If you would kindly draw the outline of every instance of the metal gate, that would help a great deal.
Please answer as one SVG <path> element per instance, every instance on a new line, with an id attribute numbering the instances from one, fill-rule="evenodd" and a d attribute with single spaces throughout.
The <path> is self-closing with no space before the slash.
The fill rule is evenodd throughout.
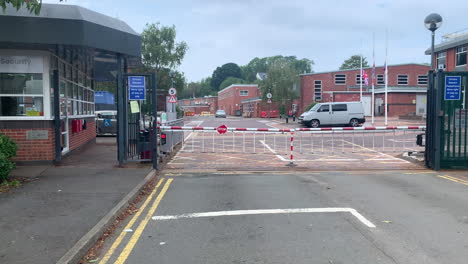
<path id="1" fill-rule="evenodd" d="M 119 129 L 118 133 L 119 151 L 119 165 L 129 161 L 153 161 L 153 168 L 157 168 L 157 137 L 156 133 L 157 123 L 157 107 L 156 84 L 156 76 L 154 72 L 153 74 L 127 74 L 123 75 L 121 88 L 123 88 L 118 99 L 124 102 L 118 106 L 118 123 Z M 129 90 L 129 77 L 138 77 L 144 78 L 144 87 L 142 90 L 144 93 L 143 99 L 132 100 Z"/>
<path id="2" fill-rule="evenodd" d="M 426 144 L 426 165 L 430 168 L 437 170 L 445 168 L 468 168 L 468 112 L 467 107 L 468 105 L 466 93 L 468 82 L 468 72 L 440 72 L 429 74 L 429 84 L 427 106 L 427 121 Z"/>

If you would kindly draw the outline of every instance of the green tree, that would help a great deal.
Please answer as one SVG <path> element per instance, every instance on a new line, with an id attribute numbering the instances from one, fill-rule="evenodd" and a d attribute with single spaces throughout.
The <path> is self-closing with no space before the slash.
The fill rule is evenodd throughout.
<path id="1" fill-rule="evenodd" d="M 187 51 L 188 47 L 184 41 L 176 43 L 176 31 L 175 26 L 167 27 L 169 26 L 162 26 L 158 23 L 153 23 L 151 24 L 147 24 L 141 35 L 142 41 L 142 60 L 145 67 L 154 69 L 157 73 L 164 68 L 174 69 L 180 65 Z"/>
<path id="2" fill-rule="evenodd" d="M 257 73 L 261 72 L 266 73 L 271 65 L 273 65 L 276 61 L 280 60 L 281 61 L 285 61 L 292 65 L 296 72 L 301 73 L 308 73 L 312 72 L 312 66 L 314 63 L 313 61 L 305 58 L 299 59 L 295 56 L 284 56 L 278 55 L 275 56 L 260 58 L 257 57 L 253 59 L 246 65 L 241 67 L 242 73 L 243 78 L 249 82 L 255 82 L 257 78 L 256 77 Z"/>
<path id="3" fill-rule="evenodd" d="M 168 90 L 172 85 L 172 78 L 174 82 L 174 86 L 180 94 L 183 90 L 185 85 L 185 78 L 183 73 L 173 70 L 180 65 L 187 51 L 188 47 L 184 41 L 176 43 L 176 31 L 175 26 L 162 26 L 158 23 L 153 23 L 151 24 L 147 24 L 141 35 L 142 41 L 142 57 L 143 67 L 135 71 L 140 72 L 156 72 L 157 76 L 157 84 L 158 90 Z M 170 72 L 175 73 L 171 79 Z"/>
<path id="4" fill-rule="evenodd" d="M 270 65 L 267 72 L 267 78 L 260 83 L 260 88 L 264 97 L 265 97 L 268 92 L 271 92 L 273 96 L 272 99 L 273 101 L 282 103 L 280 105 L 286 105 L 286 103 L 292 103 L 292 100 L 297 98 L 298 94 L 295 87 L 298 82 L 298 74 L 300 73 L 295 67 L 294 63 L 284 57 L 283 59 L 277 59 Z"/>
<path id="5" fill-rule="evenodd" d="M 356 69 L 361 67 L 361 56 L 359 55 L 353 55 L 348 59 L 343 62 L 339 69 L 342 70 L 352 69 Z M 362 60 L 362 67 L 369 67 L 368 63 L 365 57 L 363 57 Z"/>
<path id="6" fill-rule="evenodd" d="M 221 90 L 233 84 L 242 84 L 246 83 L 246 81 L 242 79 L 234 77 L 228 77 L 220 84 L 219 89 L 220 90 Z"/>
<path id="7" fill-rule="evenodd" d="M 18 10 L 24 6 L 32 13 L 34 13 L 37 15 L 39 14 L 42 6 L 42 0 L 0 0 L 0 5 L 1 7 L 4 12 L 8 4 L 10 4 L 15 8 Z M 61 2 L 64 0 L 58 0 Z"/>
<path id="8" fill-rule="evenodd" d="M 242 73 L 240 68 L 237 64 L 233 63 L 228 63 L 221 66 L 222 67 L 217 67 L 215 71 L 213 72 L 211 81 L 211 85 L 214 89 L 218 91 L 220 87 L 220 85 L 226 78 L 231 77 L 242 78 Z"/>

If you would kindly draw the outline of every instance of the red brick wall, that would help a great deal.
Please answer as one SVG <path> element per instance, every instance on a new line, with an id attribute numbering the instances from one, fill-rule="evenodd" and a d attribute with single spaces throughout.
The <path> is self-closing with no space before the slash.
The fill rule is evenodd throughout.
<path id="1" fill-rule="evenodd" d="M 16 157 L 12 160 L 17 161 L 52 161 L 54 158 L 55 149 L 54 140 L 55 142 L 54 134 L 54 130 L 51 128 L 40 128 L 36 129 L 0 129 L 0 134 L 4 134 L 14 140 L 17 144 L 18 148 Z M 32 140 L 28 140 L 26 136 L 29 130 L 48 130 L 48 139 L 41 140 L 37 139 Z"/>
<path id="2" fill-rule="evenodd" d="M 354 91 L 359 92 L 359 85 L 356 81 L 356 75 L 360 74 L 360 69 L 354 70 L 312 74 L 301 76 L 301 100 L 300 107 L 301 111 L 313 102 L 314 102 L 314 80 L 322 80 L 322 102 L 334 101 L 334 98 L 330 96 L 331 92 L 342 91 Z M 397 75 L 403 74 L 408 76 L 408 84 L 400 87 L 409 86 L 418 86 L 417 81 L 418 75 L 427 75 L 430 68 L 430 66 L 415 64 L 409 64 L 403 65 L 388 66 L 388 86 L 399 86 L 397 83 Z M 346 74 L 346 83 L 343 85 L 335 85 L 335 81 L 334 76 L 337 74 Z M 384 67 L 376 67 L 376 75 L 384 75 Z M 367 68 L 365 70 L 371 81 L 372 73 L 372 68 Z M 340 101 L 352 101 L 349 99 L 345 99 L 346 96 L 340 96 Z"/>
<path id="3" fill-rule="evenodd" d="M 87 129 L 84 129 L 80 132 L 72 133 L 71 129 L 72 125 L 71 124 L 72 120 L 69 120 L 70 134 L 69 138 L 70 150 L 73 150 L 83 145 L 96 138 L 96 127 L 94 119 L 87 119 Z"/>
<path id="4" fill-rule="evenodd" d="M 240 105 L 242 100 L 243 100 L 260 96 L 260 93 L 257 85 L 232 85 L 218 92 L 218 108 L 226 111 L 227 115 L 235 115 L 236 110 L 240 110 Z M 247 96 L 240 96 L 240 90 L 245 90 L 249 91 Z"/>

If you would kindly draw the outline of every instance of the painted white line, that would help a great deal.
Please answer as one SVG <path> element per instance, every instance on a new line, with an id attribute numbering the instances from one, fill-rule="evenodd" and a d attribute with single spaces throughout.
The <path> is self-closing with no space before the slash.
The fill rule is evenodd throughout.
<path id="1" fill-rule="evenodd" d="M 383 153 L 379 151 L 374 150 L 360 145 L 350 142 L 346 140 L 342 140 L 342 141 L 355 146 L 365 149 L 369 150 L 369 151 L 377 153 L 389 158 L 394 159 L 401 161 L 401 163 L 410 163 L 410 162 L 405 160 L 394 157 L 388 154 Z"/>
<path id="2" fill-rule="evenodd" d="M 363 224 L 370 228 L 375 228 L 376 226 L 371 222 L 359 213 L 353 208 L 297 208 L 293 209 L 270 209 L 248 210 L 219 211 L 207 212 L 185 214 L 177 215 L 173 215 L 153 216 L 152 219 L 157 221 L 170 220 L 197 218 L 207 217 L 228 216 L 251 215 L 274 214 L 283 214 L 306 213 L 331 213 L 346 212 L 350 213 L 358 219 Z"/>
<path id="3" fill-rule="evenodd" d="M 260 144 L 261 142 L 268 150 L 274 154 L 275 154 L 275 155 L 279 160 L 284 161 L 290 161 L 280 155 L 267 144 L 262 140 L 260 140 Z"/>
<path id="4" fill-rule="evenodd" d="M 316 160 L 312 160 L 315 161 L 359 161 L 359 159 L 318 159 Z"/>

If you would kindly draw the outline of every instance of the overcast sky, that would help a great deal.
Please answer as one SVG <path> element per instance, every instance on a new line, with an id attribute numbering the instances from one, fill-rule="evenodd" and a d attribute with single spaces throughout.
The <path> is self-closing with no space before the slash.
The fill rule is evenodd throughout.
<path id="1" fill-rule="evenodd" d="M 444 19 L 443 25 L 437 32 L 436 43 L 441 42 L 441 35 L 468 28 L 466 13 L 468 9 L 468 1 L 464 0 L 336 0 L 154 0 L 66 0 L 68 4 L 76 4 L 125 21 L 140 34 L 147 23 L 159 22 L 164 25 L 175 25 L 177 29 L 177 39 L 188 42 L 189 50 L 180 68 L 185 74 L 189 81 L 197 81 L 202 78 L 210 76 L 215 68 L 225 63 L 232 62 L 242 65 L 247 64 L 252 58 L 277 55 L 294 55 L 300 58 L 308 58 L 315 62 L 313 69 L 317 72 L 337 69 L 346 58 L 362 52 L 372 66 L 372 36 L 375 32 L 375 57 L 376 65 L 383 65 L 385 58 L 385 29 L 388 29 L 388 64 L 406 63 L 410 62 L 425 63 L 429 62 L 429 56 L 424 55 L 424 51 L 430 46 L 430 32 L 423 26 L 423 20 L 429 13 L 438 12 Z M 56 3 L 60 0 L 43 0 L 47 3 Z"/>

